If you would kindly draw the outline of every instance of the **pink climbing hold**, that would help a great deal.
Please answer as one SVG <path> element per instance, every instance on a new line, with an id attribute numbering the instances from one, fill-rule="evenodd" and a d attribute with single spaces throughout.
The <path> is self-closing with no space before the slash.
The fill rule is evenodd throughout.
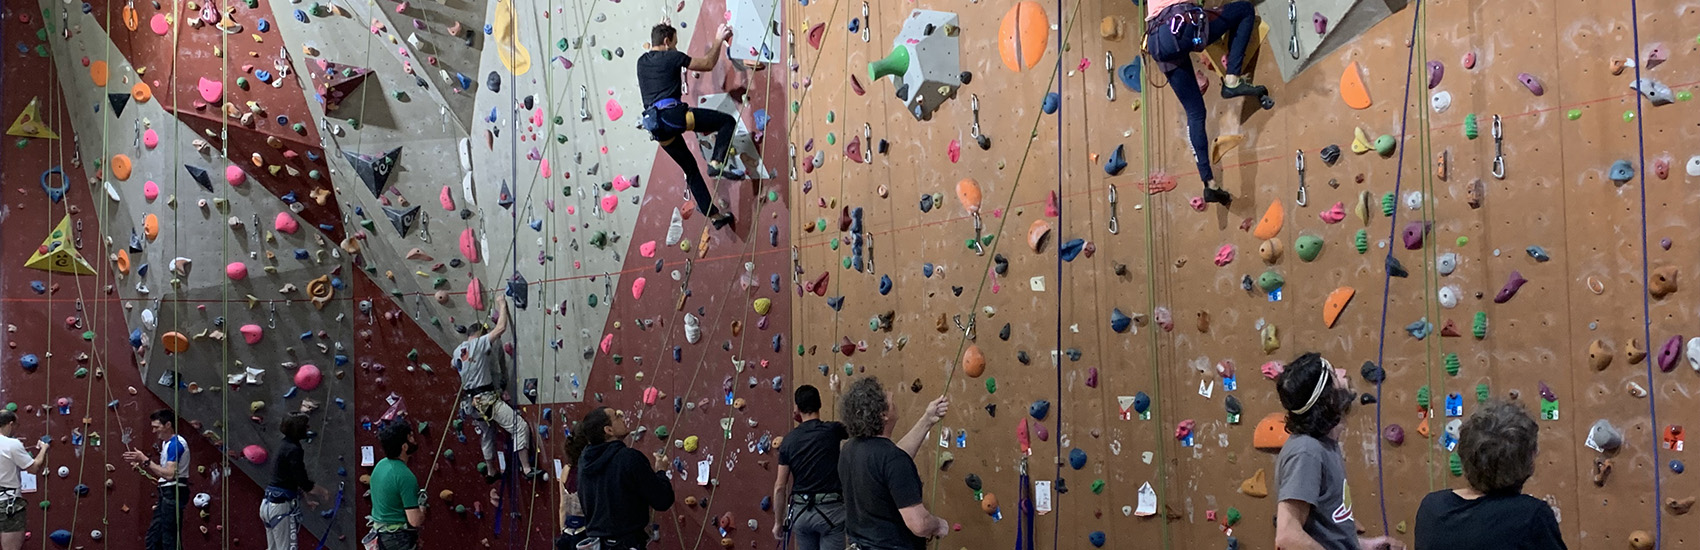
<path id="1" fill-rule="evenodd" d="M 477 277 L 473 277 L 469 281 L 466 288 L 465 299 L 468 305 L 479 312 L 484 310 L 484 305 L 482 283 Z"/>
<path id="2" fill-rule="evenodd" d="M 600 351 L 604 354 L 610 353 L 613 338 L 613 334 L 609 333 L 604 336 L 600 342 L 599 347 Z"/>
<path id="3" fill-rule="evenodd" d="M 640 299 L 647 284 L 647 279 L 644 277 L 638 277 L 633 282 L 631 286 L 631 291 L 633 299 Z"/>
<path id="4" fill-rule="evenodd" d="M 653 258 L 657 249 L 656 241 L 651 240 L 641 244 L 639 248 L 640 255 L 645 258 Z"/>
<path id="5" fill-rule="evenodd" d="M 1189 206 L 1197 212 L 1203 212 L 1206 208 L 1207 204 L 1203 198 L 1195 196 L 1189 199 Z"/>
<path id="6" fill-rule="evenodd" d="M 201 76 L 197 87 L 200 97 L 209 104 L 216 104 L 222 99 L 223 83 L 219 81 L 210 80 Z"/>
<path id="7" fill-rule="evenodd" d="M 606 113 L 610 121 L 618 121 L 623 115 L 624 111 L 622 107 L 616 99 L 609 99 L 605 106 Z"/>
<path id="8" fill-rule="evenodd" d="M 952 139 L 947 148 L 947 155 L 951 163 L 955 163 L 959 162 L 961 155 L 961 148 L 960 141 L 956 139 Z"/>
<path id="9" fill-rule="evenodd" d="M 538 107 L 533 110 L 531 121 L 532 126 L 543 126 L 543 111 L 542 107 Z"/>
<path id="10" fill-rule="evenodd" d="M 644 389 L 642 396 L 643 402 L 647 405 L 654 405 L 658 399 L 660 394 L 658 388 L 652 386 Z"/>
<path id="11" fill-rule="evenodd" d="M 1529 281 L 1518 272 L 1514 270 L 1509 276 L 1508 280 L 1502 288 L 1496 295 L 1493 301 L 1496 303 L 1505 303 L 1514 297 L 1520 288 Z"/>
<path id="12" fill-rule="evenodd" d="M 479 250 L 475 233 L 473 229 L 469 227 L 463 230 L 460 236 L 459 243 L 459 249 L 463 256 L 471 263 L 479 263 Z"/>
<path id="13" fill-rule="evenodd" d="M 612 182 L 613 189 L 617 192 L 624 191 L 632 187 L 632 181 L 623 175 L 616 175 Z"/>
<path id="14" fill-rule="evenodd" d="M 227 265 L 226 271 L 228 278 L 234 281 L 238 281 L 245 280 L 248 275 L 248 268 L 243 262 L 233 262 Z"/>
<path id="15" fill-rule="evenodd" d="M 1670 159 L 1666 158 L 1662 158 L 1654 160 L 1654 173 L 1660 180 L 1664 180 L 1668 179 L 1670 166 Z"/>
<path id="16" fill-rule="evenodd" d="M 1219 267 L 1223 267 L 1232 262 L 1235 258 L 1235 247 L 1231 244 L 1222 244 L 1215 257 L 1214 264 Z"/>
<path id="17" fill-rule="evenodd" d="M 299 223 L 286 211 L 284 212 L 279 212 L 275 218 L 274 223 L 274 228 L 279 232 L 292 235 L 296 233 L 299 229 Z"/>
<path id="18" fill-rule="evenodd" d="M 1261 374 L 1267 379 L 1272 380 L 1279 376 L 1284 371 L 1284 367 L 1279 361 L 1268 361 L 1260 367 Z"/>
<path id="19" fill-rule="evenodd" d="M 452 194 L 448 186 L 444 186 L 441 191 L 439 196 L 440 204 L 445 211 L 455 211 L 455 202 Z"/>
<path id="20" fill-rule="evenodd" d="M 258 324 L 249 324 L 241 327 L 239 329 L 245 343 L 249 345 L 256 345 L 262 340 L 263 334 L 263 330 Z"/>
<path id="21" fill-rule="evenodd" d="M 319 368 L 311 364 L 307 364 L 301 366 L 294 375 L 294 384 L 303 391 L 312 391 L 318 388 L 322 381 L 322 374 Z"/>
<path id="22" fill-rule="evenodd" d="M 149 150 L 156 148 L 159 144 L 159 137 L 156 131 L 150 128 L 151 129 L 144 130 L 142 141 L 144 146 Z"/>
<path id="23" fill-rule="evenodd" d="M 601 207 L 605 212 L 610 213 L 614 212 L 618 204 L 619 200 L 619 196 L 610 194 L 602 197 L 599 202 Z"/>
<path id="24" fill-rule="evenodd" d="M 1335 224 L 1341 222 L 1346 216 L 1344 209 L 1343 202 L 1337 202 L 1331 208 L 1318 214 L 1320 220 L 1327 224 Z"/>
<path id="25" fill-rule="evenodd" d="M 257 465 L 261 465 L 268 461 L 269 453 L 265 447 L 258 445 L 248 445 L 242 451 L 243 457 L 251 463 Z"/>
<path id="26" fill-rule="evenodd" d="M 1461 61 L 1461 66 L 1466 69 L 1473 69 L 1476 63 L 1477 57 L 1475 52 L 1471 51 L 1464 54 Z"/>
<path id="27" fill-rule="evenodd" d="M 151 180 L 144 183 L 143 195 L 146 200 L 150 202 L 156 200 L 160 194 L 160 190 L 157 184 Z"/>
<path id="28" fill-rule="evenodd" d="M 227 167 L 225 176 L 228 183 L 233 187 L 240 186 L 246 179 L 246 175 L 239 166 L 232 165 Z"/>
<path id="29" fill-rule="evenodd" d="M 1060 217 L 1060 203 L 1058 195 L 1055 191 L 1049 191 L 1045 208 L 1045 217 L 1050 218 L 1055 218 Z"/>
<path id="30" fill-rule="evenodd" d="M 1407 250 L 1417 250 L 1423 247 L 1424 239 L 1426 232 L 1426 227 L 1425 222 L 1419 221 L 1408 222 L 1401 234 L 1404 245 Z"/>
<path id="31" fill-rule="evenodd" d="M 170 23 L 163 13 L 157 13 L 150 19 L 150 29 L 157 35 L 164 36 L 170 33 Z"/>
<path id="32" fill-rule="evenodd" d="M 1519 73 L 1518 79 L 1533 95 L 1538 96 L 1544 95 L 1544 87 L 1540 81 L 1534 76 L 1528 73 Z"/>
<path id="33" fill-rule="evenodd" d="M 1313 22 L 1314 32 L 1319 35 L 1323 35 L 1327 32 L 1329 20 L 1327 17 L 1318 12 L 1313 12 Z"/>
<path id="34" fill-rule="evenodd" d="M 549 159 L 545 158 L 540 160 L 540 175 L 544 178 L 550 178 L 552 175 L 552 171 Z"/>

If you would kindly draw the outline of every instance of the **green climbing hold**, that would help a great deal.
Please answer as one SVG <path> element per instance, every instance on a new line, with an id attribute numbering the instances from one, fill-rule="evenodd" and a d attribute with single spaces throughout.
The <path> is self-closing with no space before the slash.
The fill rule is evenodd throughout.
<path id="1" fill-rule="evenodd" d="M 839 239 L 835 237 L 829 241 L 829 248 L 832 250 L 838 250 L 840 243 Z"/>
<path id="2" fill-rule="evenodd" d="M 362 227 L 370 231 L 375 229 L 375 222 L 370 219 L 365 219 L 360 222 L 360 224 Z"/>
<path id="3" fill-rule="evenodd" d="M 1369 247 L 1368 244 L 1368 238 L 1367 229 L 1359 228 L 1354 237 L 1354 246 L 1359 254 L 1366 254 Z"/>
<path id="4" fill-rule="evenodd" d="M 1466 137 L 1472 140 L 1476 139 L 1479 135 L 1477 120 L 1475 113 L 1467 114 L 1464 120 L 1464 132 Z"/>
<path id="5" fill-rule="evenodd" d="M 44 510 L 48 510 L 52 503 L 48 500 L 42 500 L 38 505 L 40 509 Z"/>
<path id="6" fill-rule="evenodd" d="M 406 356 L 409 362 L 417 362 L 420 354 L 416 348 L 409 350 Z"/>
<path id="7" fill-rule="evenodd" d="M 1416 396 L 1416 401 L 1420 408 L 1427 409 L 1431 406 L 1431 392 L 1428 386 L 1425 385 L 1418 389 Z"/>
<path id="8" fill-rule="evenodd" d="M 1452 376 L 1457 376 L 1461 368 L 1461 364 L 1459 358 L 1456 353 L 1448 353 L 1444 359 L 1446 372 Z"/>
<path id="9" fill-rule="evenodd" d="M 399 299 L 403 298 L 406 294 L 399 288 L 394 288 L 389 292 L 392 297 Z"/>
<path id="10" fill-rule="evenodd" d="M 793 114 L 799 113 L 800 108 L 800 102 L 793 101 L 790 105 L 790 109 Z"/>
<path id="11" fill-rule="evenodd" d="M 835 120 L 835 112 L 828 110 L 826 117 L 826 121 L 829 123 L 833 123 Z"/>
<path id="12" fill-rule="evenodd" d="M 245 77 L 238 77 L 235 82 L 236 86 L 241 89 L 245 90 L 249 89 L 249 83 Z"/>
<path id="13" fill-rule="evenodd" d="M 1630 110 L 1626 110 L 1622 117 L 1623 121 L 1627 123 L 1635 121 L 1635 115 L 1634 111 Z"/>
<path id="14" fill-rule="evenodd" d="M 966 238 L 965 241 L 965 247 L 971 250 L 976 249 L 977 245 L 977 240 L 973 238 Z"/>
<path id="15" fill-rule="evenodd" d="M 8 402 L 6 406 L 5 405 L 5 410 L 13 412 L 17 411 L 19 407 L 16 402 Z"/>
<path id="16" fill-rule="evenodd" d="M 805 353 L 805 348 L 803 345 L 799 344 L 796 349 L 797 355 L 802 357 Z"/>
<path id="17" fill-rule="evenodd" d="M 851 364 L 847 363 L 843 367 L 845 377 L 846 376 L 852 376 L 854 373 L 854 368 Z"/>
<path id="18" fill-rule="evenodd" d="M 1257 286 L 1265 292 L 1271 292 L 1284 286 L 1284 278 L 1278 273 L 1272 270 L 1267 270 L 1257 278 Z"/>
<path id="19" fill-rule="evenodd" d="M 85 331 L 82 335 L 83 340 L 87 341 L 91 341 L 95 338 L 96 334 L 92 331 Z"/>
<path id="20" fill-rule="evenodd" d="M 613 354 L 611 357 L 613 363 L 616 365 L 622 364 L 623 360 L 623 356 L 619 354 Z M 617 379 L 616 383 L 617 387 L 619 385 L 619 381 Z"/>
<path id="21" fill-rule="evenodd" d="M 15 146 L 20 149 L 24 149 L 30 144 L 28 139 L 21 138 L 15 141 Z"/>
<path id="22" fill-rule="evenodd" d="M 770 190 L 767 193 L 767 202 L 772 203 L 778 201 L 778 196 L 776 191 Z"/>
<path id="23" fill-rule="evenodd" d="M 345 121 L 351 128 L 358 130 L 360 126 L 360 122 L 356 119 L 350 118 Z"/>
<path id="24" fill-rule="evenodd" d="M 988 393 L 995 394 L 997 390 L 997 384 L 995 378 L 989 377 L 986 381 L 985 385 Z"/>
<path id="25" fill-rule="evenodd" d="M 1310 262 L 1316 259 L 1322 250 L 1323 246 L 1323 240 L 1319 237 L 1312 235 L 1303 235 L 1296 240 L 1295 247 L 1301 260 L 1306 262 Z"/>
<path id="26" fill-rule="evenodd" d="M 1460 457 L 1455 453 L 1451 453 L 1449 457 L 1449 469 L 1453 476 L 1458 477 L 1462 476 L 1464 472 L 1461 463 Z"/>
<path id="27" fill-rule="evenodd" d="M 1488 325 L 1487 314 L 1483 311 L 1478 311 L 1475 314 L 1472 326 L 1472 333 L 1477 340 L 1484 339 L 1487 333 Z"/>
<path id="28" fill-rule="evenodd" d="M 467 512 L 468 508 L 464 505 L 456 504 L 454 510 L 455 514 L 463 515 Z"/>
<path id="29" fill-rule="evenodd" d="M 613 191 L 612 182 L 603 182 L 598 186 L 604 191 Z"/>
<path id="30" fill-rule="evenodd" d="M 593 308 L 597 306 L 599 301 L 598 296 L 594 294 L 590 294 L 587 298 L 587 302 L 588 306 Z"/>
<path id="31" fill-rule="evenodd" d="M 462 430 L 463 420 L 458 418 L 451 421 L 451 429 L 455 431 Z"/>
<path id="32" fill-rule="evenodd" d="M 1461 236 L 1456 239 L 1456 246 L 1462 247 L 1466 245 L 1469 241 L 1468 237 L 1464 236 Z"/>
<path id="33" fill-rule="evenodd" d="M 572 196 L 573 192 L 573 187 L 569 185 L 562 187 L 562 192 L 563 196 L 568 196 L 568 197 Z"/>
<path id="34" fill-rule="evenodd" d="M 1679 101 L 1687 101 L 1692 100 L 1693 96 L 1691 91 L 1684 90 L 1676 93 L 1675 98 Z"/>
<path id="35" fill-rule="evenodd" d="M 80 379 L 85 378 L 88 373 L 88 369 L 85 367 L 79 367 L 74 373 L 74 377 Z"/>
<path id="36" fill-rule="evenodd" d="M 1479 403 L 1485 403 L 1489 398 L 1489 387 L 1487 383 L 1483 382 L 1476 385 L 1476 396 Z"/>
<path id="37" fill-rule="evenodd" d="M 1103 479 L 1097 479 L 1091 484 L 1091 489 L 1094 494 L 1101 494 L 1106 484 Z"/>
<path id="38" fill-rule="evenodd" d="M 568 49 L 569 43 L 566 38 L 562 38 L 557 41 L 556 46 L 560 51 L 564 52 Z"/>
<path id="39" fill-rule="evenodd" d="M 312 180 L 318 180 L 322 178 L 322 172 L 316 169 L 308 171 L 308 177 Z"/>
<path id="40" fill-rule="evenodd" d="M 851 267 L 852 263 L 850 257 L 845 257 L 841 259 L 841 264 L 842 268 L 847 269 Z"/>
<path id="41" fill-rule="evenodd" d="M 1229 507 L 1225 514 L 1226 516 L 1227 526 L 1231 527 L 1237 524 L 1243 517 L 1240 511 L 1233 507 Z"/>
<path id="42" fill-rule="evenodd" d="M 481 473 L 486 473 L 489 471 L 489 467 L 488 463 L 484 462 L 479 462 L 475 468 L 477 472 Z"/>
<path id="43" fill-rule="evenodd" d="M 1380 156 L 1387 157 L 1392 155 L 1396 148 L 1396 142 L 1392 136 L 1384 134 L 1376 138 L 1374 145 L 1375 149 Z"/>
<path id="44" fill-rule="evenodd" d="M 816 225 L 816 231 L 825 232 L 827 225 L 827 221 L 823 218 L 817 218 Z"/>
<path id="45" fill-rule="evenodd" d="M 826 139 L 828 145 L 836 145 L 836 137 L 835 133 L 828 132 Z"/>
<path id="46" fill-rule="evenodd" d="M 670 432 L 667 426 L 663 425 L 658 427 L 654 431 L 656 436 L 661 439 L 665 440 Z"/>
<path id="47" fill-rule="evenodd" d="M 568 139 L 567 135 L 562 134 L 558 134 L 554 137 L 558 143 L 563 144 L 567 143 Z"/>
<path id="48" fill-rule="evenodd" d="M 1382 212 L 1384 216 L 1390 217 L 1394 214 L 1396 206 L 1396 195 L 1390 192 L 1383 195 L 1381 199 Z"/>
<path id="49" fill-rule="evenodd" d="M 611 50 L 606 49 L 602 49 L 600 52 L 601 57 L 602 57 L 606 60 L 612 60 L 613 56 Z"/>
<path id="50" fill-rule="evenodd" d="M 1582 112 L 1580 109 L 1570 109 L 1567 113 L 1567 118 L 1572 121 L 1575 121 L 1581 118 Z"/>

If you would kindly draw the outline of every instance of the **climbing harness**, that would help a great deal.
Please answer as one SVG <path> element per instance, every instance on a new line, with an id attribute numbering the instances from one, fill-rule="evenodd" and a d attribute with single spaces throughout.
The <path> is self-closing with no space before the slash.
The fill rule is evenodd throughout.
<path id="1" fill-rule="evenodd" d="M 1110 210 L 1109 223 L 1109 234 L 1119 234 L 1118 205 L 1117 187 L 1113 184 L 1108 185 L 1108 202 Z"/>
<path id="2" fill-rule="evenodd" d="M 979 115 L 980 111 L 977 94 L 971 94 L 971 104 L 972 122 L 970 128 L 970 137 L 974 139 L 977 145 L 984 150 L 988 150 L 990 146 L 989 138 L 981 132 L 981 128 Z"/>
<path id="3" fill-rule="evenodd" d="M 1116 74 L 1116 68 L 1112 52 L 1105 51 L 1105 68 L 1109 74 L 1106 85 L 1106 99 L 1113 102 L 1116 98 L 1115 90 Z"/>
<path id="4" fill-rule="evenodd" d="M 1288 50 L 1291 57 L 1296 60 L 1301 58 L 1301 50 L 1298 39 L 1299 32 L 1298 19 L 1298 13 L 1296 5 L 1296 0 L 1289 0 L 1287 12 L 1291 27 L 1291 31 Z"/>
<path id="5" fill-rule="evenodd" d="M 1295 163 L 1298 176 L 1298 186 L 1296 199 L 1295 201 L 1298 206 L 1302 207 L 1307 205 L 1307 185 L 1305 179 L 1306 170 L 1304 154 L 1302 148 L 1296 151 L 1296 158 Z"/>
<path id="6" fill-rule="evenodd" d="M 1495 154 L 1492 165 L 1492 175 L 1497 179 L 1503 179 L 1505 175 L 1505 163 L 1502 146 L 1503 138 L 1501 119 L 1500 115 L 1496 114 L 1493 117 L 1491 131 L 1494 142 Z"/>

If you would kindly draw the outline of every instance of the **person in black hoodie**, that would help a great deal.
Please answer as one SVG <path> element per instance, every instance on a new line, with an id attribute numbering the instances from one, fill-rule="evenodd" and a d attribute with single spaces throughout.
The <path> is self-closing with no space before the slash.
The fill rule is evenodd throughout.
<path id="1" fill-rule="evenodd" d="M 653 469 L 642 453 L 625 445 L 622 440 L 631 433 L 623 413 L 608 407 L 598 407 L 587 414 L 572 435 L 566 449 L 569 460 L 578 465 L 578 492 L 584 515 L 588 520 L 586 536 L 600 540 L 600 550 L 635 550 L 645 548 L 649 541 L 650 510 L 662 511 L 671 507 L 676 497 L 665 471 L 666 455 L 657 455 Z"/>

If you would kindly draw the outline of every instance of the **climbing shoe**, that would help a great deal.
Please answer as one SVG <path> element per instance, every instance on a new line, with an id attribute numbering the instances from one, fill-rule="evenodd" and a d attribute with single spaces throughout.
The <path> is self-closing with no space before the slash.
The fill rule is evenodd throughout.
<path id="1" fill-rule="evenodd" d="M 746 178 L 747 174 L 744 171 L 733 168 L 724 168 L 711 164 L 708 169 L 708 173 L 711 178 L 721 178 L 736 181 L 740 181 Z"/>
<path id="2" fill-rule="evenodd" d="M 712 218 L 713 223 L 713 227 L 717 230 L 733 224 L 735 221 L 735 217 L 729 213 L 725 213 Z"/>
<path id="3" fill-rule="evenodd" d="M 487 484 L 494 484 L 502 479 L 500 475 L 485 475 L 484 478 Z"/>
<path id="4" fill-rule="evenodd" d="M 1266 87 L 1258 85 L 1254 85 L 1242 79 L 1237 86 L 1230 87 L 1225 85 L 1221 86 L 1221 94 L 1223 98 L 1228 99 L 1244 96 L 1254 96 L 1258 97 L 1267 96 L 1268 92 Z"/>
<path id="5" fill-rule="evenodd" d="M 534 480 L 545 475 L 545 472 L 540 468 L 534 468 L 529 471 L 522 474 L 526 480 Z"/>
<path id="6" fill-rule="evenodd" d="M 1206 185 L 1203 192 L 1203 198 L 1206 203 L 1216 203 L 1221 204 L 1226 207 L 1231 205 L 1232 199 L 1231 195 L 1225 191 L 1220 189 L 1212 188 Z"/>

